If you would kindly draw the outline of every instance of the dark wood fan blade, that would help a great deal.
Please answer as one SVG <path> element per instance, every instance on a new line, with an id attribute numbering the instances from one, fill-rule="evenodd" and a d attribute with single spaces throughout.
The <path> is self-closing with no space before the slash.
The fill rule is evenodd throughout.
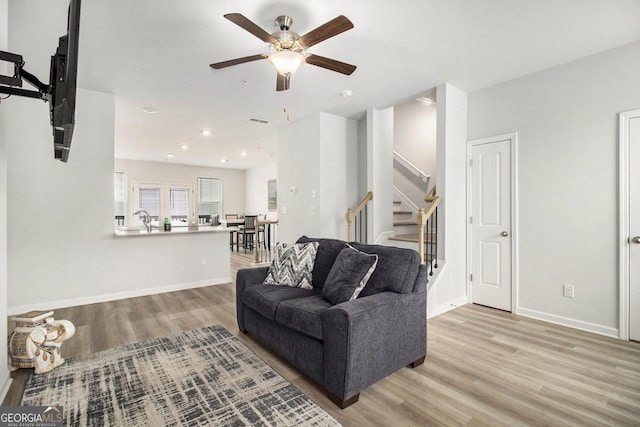
<path id="1" fill-rule="evenodd" d="M 211 67 L 215 69 L 220 69 L 249 62 L 250 62 L 266 58 L 266 55 L 258 54 L 259 55 L 254 55 L 241 58 L 210 64 L 210 68 Z"/>
<path id="2" fill-rule="evenodd" d="M 307 63 L 333 71 L 348 75 L 350 75 L 355 71 L 357 67 L 353 65 L 342 62 L 332 59 L 324 57 L 317 55 L 311 54 L 307 56 L 306 61 Z"/>
<path id="3" fill-rule="evenodd" d="M 349 19 L 342 15 L 341 15 L 328 22 L 300 37 L 299 42 L 302 45 L 306 47 L 310 47 L 327 39 L 337 35 L 354 27 L 353 23 Z"/>
<path id="4" fill-rule="evenodd" d="M 290 87 L 290 76 L 284 76 L 279 73 L 277 73 L 277 78 L 276 91 L 281 91 L 288 90 Z"/>
<path id="5" fill-rule="evenodd" d="M 224 17 L 257 37 L 267 43 L 271 43 L 272 44 L 277 42 L 277 40 L 263 29 L 253 22 L 241 14 L 237 13 L 231 13 L 229 14 L 225 14 Z"/>

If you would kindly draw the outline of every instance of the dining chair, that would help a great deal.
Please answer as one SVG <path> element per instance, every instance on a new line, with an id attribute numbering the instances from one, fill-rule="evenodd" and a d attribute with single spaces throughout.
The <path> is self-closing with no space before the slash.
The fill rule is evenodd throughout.
<path id="1" fill-rule="evenodd" d="M 237 224 L 239 220 L 238 215 L 239 214 L 225 214 L 225 218 L 227 227 L 230 227 L 229 223 Z M 237 233 L 238 229 L 231 229 L 233 230 L 229 230 L 230 236 L 230 248 L 233 253 L 234 242 L 237 246 L 237 237 L 238 239 Z"/>
<path id="2" fill-rule="evenodd" d="M 248 246 L 251 250 L 253 247 L 254 238 L 256 231 L 256 223 L 257 215 L 245 215 L 244 220 L 244 226 L 237 231 L 236 246 L 236 250 L 239 251 L 241 236 L 242 238 L 242 246 L 246 254 Z"/>

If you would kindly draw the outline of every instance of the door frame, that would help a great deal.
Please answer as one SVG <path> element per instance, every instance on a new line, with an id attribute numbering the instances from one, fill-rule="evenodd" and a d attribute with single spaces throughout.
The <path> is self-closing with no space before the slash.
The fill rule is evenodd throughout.
<path id="1" fill-rule="evenodd" d="M 511 242 L 511 313 L 518 314 L 518 259 L 517 254 L 518 240 L 517 187 L 517 142 L 518 136 L 516 132 L 479 139 L 471 140 L 467 141 L 467 153 L 466 160 L 467 164 L 466 168 L 467 174 L 466 194 L 467 198 L 466 207 L 466 239 L 467 243 L 466 254 L 467 263 L 466 286 L 466 293 L 469 302 L 472 302 L 472 282 L 469 277 L 472 272 L 473 259 L 472 244 L 472 228 L 469 219 L 472 214 L 472 172 L 470 164 L 472 157 L 472 150 L 473 146 L 498 142 L 507 140 L 509 141 L 511 157 L 510 161 L 511 169 L 511 175 L 510 179 L 511 189 L 511 228 L 510 232 Z"/>
<path id="2" fill-rule="evenodd" d="M 630 248 L 628 241 L 630 234 L 630 220 L 629 216 L 630 202 L 629 196 L 630 186 L 630 171 L 629 166 L 630 156 L 630 120 L 634 118 L 640 118 L 640 110 L 634 110 L 630 111 L 619 113 L 619 255 L 620 253 L 619 266 L 620 298 L 619 305 L 619 338 L 625 340 L 629 340 L 630 324 L 629 326 L 630 304 L 630 279 L 629 275 L 630 261 Z"/>

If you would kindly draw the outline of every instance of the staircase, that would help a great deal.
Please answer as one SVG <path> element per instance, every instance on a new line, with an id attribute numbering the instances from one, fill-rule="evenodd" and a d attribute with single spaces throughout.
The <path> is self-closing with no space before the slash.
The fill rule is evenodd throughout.
<path id="1" fill-rule="evenodd" d="M 429 263 L 435 259 L 437 252 L 437 207 L 440 201 L 439 197 L 435 195 L 436 189 L 435 186 L 424 199 L 424 202 L 431 205 L 428 209 L 422 208 L 418 208 L 412 202 L 407 200 L 403 193 L 394 187 L 394 193 L 395 199 L 393 203 L 394 227 L 394 235 L 388 238 L 395 246 L 416 249 L 420 252 L 424 262 Z"/>
<path id="2" fill-rule="evenodd" d="M 392 241 L 394 246 L 402 247 L 412 249 L 418 251 L 419 247 L 420 234 L 418 230 L 418 226 L 413 213 L 405 211 L 398 211 L 394 210 L 394 235 L 388 238 L 389 241 Z M 426 243 L 436 243 L 437 240 L 435 231 L 427 232 L 426 239 Z M 410 222 L 402 219 L 395 221 L 396 212 L 402 212 L 397 216 L 401 217 L 410 213 L 414 219 Z M 428 262 L 432 260 L 432 256 L 428 255 L 426 261 Z M 397 204 L 394 201 L 394 206 Z"/>
<path id="3" fill-rule="evenodd" d="M 406 242 L 415 243 L 415 245 L 405 246 L 415 249 L 419 241 L 418 226 L 416 220 L 416 213 L 401 200 L 394 200 L 393 205 L 393 223 L 394 235 L 388 239 L 390 240 L 400 242 Z"/>

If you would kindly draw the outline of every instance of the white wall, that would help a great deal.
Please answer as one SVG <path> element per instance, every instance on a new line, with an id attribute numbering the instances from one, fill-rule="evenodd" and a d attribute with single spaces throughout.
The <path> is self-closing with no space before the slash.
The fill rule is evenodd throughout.
<path id="1" fill-rule="evenodd" d="M 7 108 L 6 140 L 13 142 L 7 147 L 8 179 L 8 302 L 10 314 L 33 309 L 48 309 L 134 296 L 230 281 L 228 233 L 115 238 L 113 234 L 113 174 L 114 100 L 113 95 L 78 89 L 76 125 L 68 164 L 53 160 L 51 133 L 46 106 L 29 99 L 15 99 Z"/>
<path id="2" fill-rule="evenodd" d="M 369 217 L 374 219 L 369 225 L 369 243 L 380 243 L 392 233 L 393 227 L 393 130 L 394 126 L 393 117 L 393 107 L 382 110 L 371 109 L 367 111 L 367 178 L 369 190 L 373 192 L 373 199 L 371 203 L 372 213 Z"/>
<path id="3" fill-rule="evenodd" d="M 319 210 L 318 199 L 312 200 L 311 191 L 319 189 L 320 169 L 320 115 L 314 115 L 289 124 L 284 128 L 280 130 L 280 139 L 278 145 L 278 216 L 279 220 L 278 231 L 278 239 L 283 242 L 293 242 L 302 235 L 312 236 L 316 237 L 320 236 L 321 225 L 316 216 L 311 214 L 311 209 Z"/>
<path id="4" fill-rule="evenodd" d="M 37 308 L 53 308 L 188 287 L 230 281 L 229 266 L 228 233 L 218 234 L 220 244 L 213 243 L 216 237 L 205 243 L 195 240 L 205 238 L 198 236 L 149 237 L 156 240 L 133 240 L 113 237 L 114 99 L 113 95 L 78 88 L 76 123 L 68 164 L 54 160 L 48 106 L 37 100 L 13 97 L 3 102 L 1 109 L 4 121 L 2 128 L 5 152 L 7 180 L 7 302 L 9 314 Z M 54 0 L 46 2 L 9 2 L 9 50 L 22 54 L 31 71 L 45 81 L 48 75 L 50 57 L 58 43 L 58 37 L 66 31 L 68 0 Z M 82 33 L 90 29 L 81 27 L 79 56 L 91 46 L 82 43 Z M 185 256 L 198 250 L 198 256 Z M 83 70 L 79 67 L 79 82 Z"/>
<path id="5" fill-rule="evenodd" d="M 6 337 L 7 335 L 7 298 L 7 264 L 7 172 L 6 147 L 7 139 L 5 133 L 6 126 L 4 110 L 3 106 L 0 106 L 0 337 Z M 6 368 L 8 364 L 7 351 L 7 341 L 2 338 L 0 348 L 0 402 L 2 402 L 8 390 L 10 382 L 9 372 Z M 8 33 L 6 30 L 8 26 L 8 0 L 0 0 L 0 50 L 8 50 Z M 9 70 L 0 64 L 0 74 L 7 75 Z"/>
<path id="6" fill-rule="evenodd" d="M 245 171 L 245 212 L 248 214 L 266 214 L 268 219 L 278 219 L 278 211 L 269 212 L 268 207 L 268 181 L 272 179 L 277 179 L 278 169 L 276 163 L 271 164 L 249 169 Z"/>
<path id="7" fill-rule="evenodd" d="M 322 237 L 346 238 L 346 222 L 344 218 L 347 207 L 357 204 L 357 171 L 346 170 L 357 165 L 357 121 L 320 113 L 292 123 L 280 131 L 280 139 L 278 147 L 278 195 L 279 211 L 278 240 L 285 242 L 292 242 L 302 235 Z M 341 226 L 339 221 L 344 221 L 345 225 Z"/>
<path id="8" fill-rule="evenodd" d="M 357 163 L 358 149 L 357 121 L 324 113 L 320 115 L 321 131 L 320 168 L 322 175 L 319 179 L 319 185 L 316 191 L 316 198 L 320 200 L 319 220 L 322 226 L 320 235 L 347 239 L 347 225 L 345 217 L 347 208 L 359 198 L 358 189 Z"/>
<path id="9" fill-rule="evenodd" d="M 430 176 L 429 187 L 412 172 L 394 162 L 394 185 L 419 206 L 424 206 L 423 199 L 429 189 L 436 184 L 436 144 L 437 110 L 436 104 L 427 105 L 413 100 L 394 107 L 394 150 L 398 152 L 423 172 Z"/>
<path id="10" fill-rule="evenodd" d="M 129 183 L 138 182 L 146 182 L 176 184 L 191 184 L 197 189 L 197 177 L 218 178 L 223 179 L 223 213 L 245 213 L 245 171 L 242 170 L 173 164 L 166 162 L 151 162 L 120 159 L 115 159 L 115 170 L 127 172 Z"/>
<path id="11" fill-rule="evenodd" d="M 467 94 L 451 85 L 446 84 L 437 87 L 437 121 L 438 125 L 437 140 L 437 177 L 438 187 L 437 194 L 443 198 L 438 208 L 438 259 L 444 259 L 446 263 L 440 265 L 441 270 L 436 281 L 430 291 L 427 303 L 427 315 L 431 317 L 467 302 L 466 281 L 466 154 L 467 128 Z"/>
<path id="12" fill-rule="evenodd" d="M 518 131 L 519 229 L 519 298 L 517 311 L 522 314 L 610 335 L 618 335 L 617 181 L 618 177 L 617 121 L 619 112 L 640 108 L 640 41 L 632 44 L 470 94 L 469 99 L 469 140 Z M 563 283 L 575 285 L 575 299 L 562 297 Z"/>

